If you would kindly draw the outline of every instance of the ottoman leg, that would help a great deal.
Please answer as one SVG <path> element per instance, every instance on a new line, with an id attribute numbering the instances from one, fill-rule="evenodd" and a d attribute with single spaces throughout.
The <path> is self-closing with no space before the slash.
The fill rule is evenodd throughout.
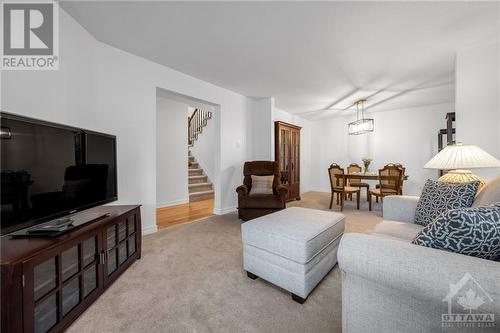
<path id="1" fill-rule="evenodd" d="M 250 279 L 254 280 L 258 278 L 258 276 L 252 273 L 247 271 L 247 275 Z"/>
<path id="2" fill-rule="evenodd" d="M 303 304 L 306 300 L 308 298 L 305 299 L 297 295 L 292 293 L 291 296 L 292 294 L 292 299 L 300 304 Z"/>

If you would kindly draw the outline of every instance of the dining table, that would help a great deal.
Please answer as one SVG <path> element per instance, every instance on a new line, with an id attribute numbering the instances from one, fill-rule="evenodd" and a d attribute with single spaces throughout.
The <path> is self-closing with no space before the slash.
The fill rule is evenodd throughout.
<path id="1" fill-rule="evenodd" d="M 346 174 L 343 176 L 347 179 L 368 180 L 380 180 L 380 177 L 378 172 L 354 172 Z M 408 175 L 404 175 L 404 180 L 406 180 L 410 177 Z M 391 179 L 393 177 L 391 176 L 387 176 L 386 175 L 387 179 Z M 381 178 L 385 180 L 385 177 Z"/>

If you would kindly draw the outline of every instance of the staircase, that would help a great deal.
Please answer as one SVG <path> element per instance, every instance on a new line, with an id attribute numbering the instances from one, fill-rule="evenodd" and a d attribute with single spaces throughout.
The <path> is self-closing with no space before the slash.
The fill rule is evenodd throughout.
<path id="1" fill-rule="evenodd" d="M 188 153 L 188 164 L 189 168 L 188 178 L 189 200 L 191 202 L 199 201 L 214 198 L 214 194 L 213 185 L 196 160 L 191 154 L 191 150 Z M 204 128 L 212 117 L 212 112 L 197 108 L 196 108 L 192 114 L 188 119 L 188 147 L 193 147 L 195 141 L 198 140 L 198 136 L 202 133 Z"/>
<path id="2" fill-rule="evenodd" d="M 203 170 L 195 160 L 194 156 L 192 156 L 190 150 L 188 154 L 189 163 L 188 175 L 189 201 L 192 202 L 199 201 L 213 198 L 214 196 L 213 184 L 209 180 L 207 175 L 205 175 Z"/>
<path id="3" fill-rule="evenodd" d="M 212 118 L 212 112 L 203 110 L 203 109 L 196 108 L 192 114 L 188 119 L 188 146 L 191 147 L 198 138 L 199 134 L 201 134 L 208 121 Z"/>

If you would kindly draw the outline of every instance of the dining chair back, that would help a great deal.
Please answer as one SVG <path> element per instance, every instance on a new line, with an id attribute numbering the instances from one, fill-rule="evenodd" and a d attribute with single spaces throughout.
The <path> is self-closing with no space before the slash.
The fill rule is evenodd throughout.
<path id="1" fill-rule="evenodd" d="M 359 165 L 355 163 L 351 163 L 347 168 L 347 173 L 351 173 L 360 172 L 362 171 L 361 165 L 360 167 Z"/>
<path id="2" fill-rule="evenodd" d="M 337 204 L 340 204 L 341 210 L 342 212 L 344 205 L 344 201 L 347 195 L 351 195 L 354 193 L 356 194 L 356 198 L 357 208 L 359 211 L 360 203 L 360 191 L 359 187 L 354 187 L 346 186 L 345 176 L 344 171 L 345 170 L 335 163 L 330 165 L 328 169 L 331 187 L 331 198 L 329 207 L 331 210 L 333 203 L 334 195 L 337 194 Z"/>
<path id="3" fill-rule="evenodd" d="M 400 166 L 393 164 L 389 164 L 380 169 L 379 170 L 379 180 L 380 190 L 381 196 L 384 196 L 394 194 L 399 194 L 401 190 L 401 185 L 403 177 L 404 172 L 404 168 Z"/>
<path id="4" fill-rule="evenodd" d="M 401 194 L 402 196 L 402 191 L 405 174 L 405 168 L 402 164 L 398 163 L 390 163 L 389 166 L 393 166 L 400 167 L 402 170 L 400 182 L 399 186 L 399 190 L 398 194 Z"/>
<path id="5" fill-rule="evenodd" d="M 348 179 L 348 186 L 351 186 L 360 187 L 366 188 L 366 196 L 368 200 L 368 193 L 370 186 L 367 182 L 363 182 L 359 179 Z M 362 167 L 355 163 L 351 163 L 347 168 L 347 174 L 357 173 L 361 173 L 362 171 Z M 350 195 L 350 199 L 352 200 L 352 195 Z"/>
<path id="6" fill-rule="evenodd" d="M 344 169 L 339 166 L 340 165 L 333 163 L 335 164 L 331 164 L 328 170 L 330 179 L 331 188 L 334 189 L 343 189 L 345 186 L 345 184 Z"/>
<path id="7" fill-rule="evenodd" d="M 362 171 L 362 167 L 355 163 L 351 163 L 347 168 L 347 174 L 356 173 L 358 173 Z M 360 180 L 349 180 L 349 183 L 360 183 Z"/>
<path id="8" fill-rule="evenodd" d="M 403 193 L 402 188 L 403 190 L 403 186 L 405 175 L 405 171 L 406 169 L 402 164 L 398 163 L 390 163 L 385 166 L 392 166 L 401 167 L 403 171 L 401 175 L 400 185 L 399 188 L 399 192 L 398 194 L 402 195 Z M 376 188 L 379 189 L 380 187 L 380 185 L 378 184 L 376 184 Z"/>

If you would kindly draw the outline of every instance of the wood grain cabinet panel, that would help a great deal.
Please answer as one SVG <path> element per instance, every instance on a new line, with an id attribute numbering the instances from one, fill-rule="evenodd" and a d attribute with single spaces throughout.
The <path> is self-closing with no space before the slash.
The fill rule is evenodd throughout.
<path id="1" fill-rule="evenodd" d="M 289 191 L 287 195 L 287 201 L 296 200 L 300 200 L 300 137 L 301 127 L 283 122 L 279 121 L 275 121 L 275 161 L 279 162 L 280 172 L 280 176 L 282 184 L 288 187 Z"/>
<path id="2" fill-rule="evenodd" d="M 108 216 L 75 229 L 56 238 L 34 238 L 12 239 L 7 235 L 1 237 L 1 267 L 2 271 L 1 332 L 22 332 L 29 333 L 62 332 L 87 308 L 97 299 L 108 286 L 136 260 L 140 258 L 141 248 L 141 223 L 139 206 L 101 206 L 90 210 L 110 212 Z"/>

